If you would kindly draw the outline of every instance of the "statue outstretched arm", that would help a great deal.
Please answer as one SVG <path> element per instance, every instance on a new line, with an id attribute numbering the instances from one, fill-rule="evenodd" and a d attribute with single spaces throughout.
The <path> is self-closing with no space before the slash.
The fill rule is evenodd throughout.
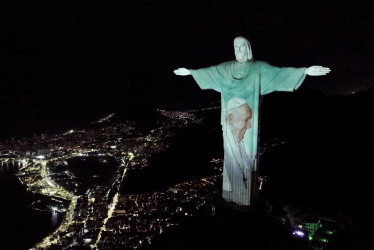
<path id="1" fill-rule="evenodd" d="M 311 76 L 320 76 L 328 74 L 331 71 L 330 68 L 321 66 L 310 66 L 312 67 L 308 67 L 305 71 L 305 74 Z"/>
<path id="2" fill-rule="evenodd" d="M 185 68 L 179 68 L 173 71 L 175 75 L 185 76 L 190 75 L 191 75 L 191 74 L 190 70 L 189 70 Z"/>

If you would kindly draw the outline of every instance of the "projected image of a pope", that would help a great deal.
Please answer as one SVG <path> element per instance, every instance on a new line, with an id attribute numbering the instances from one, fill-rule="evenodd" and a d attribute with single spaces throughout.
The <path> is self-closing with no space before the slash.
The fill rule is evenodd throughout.
<path id="1" fill-rule="evenodd" d="M 226 119 L 226 122 L 231 132 L 235 138 L 235 140 L 239 142 L 243 140 L 245 133 L 247 129 L 251 128 L 252 109 L 247 105 L 244 99 L 236 98 L 232 98 L 228 103 Z"/>
<path id="2" fill-rule="evenodd" d="M 232 201 L 237 203 L 240 205 L 244 205 L 250 198 L 251 173 L 253 169 L 254 159 L 253 154 L 246 145 L 243 140 L 245 136 L 246 131 L 251 128 L 252 110 L 244 99 L 234 97 L 229 100 L 225 112 L 225 122 L 223 125 L 224 149 L 225 154 L 224 161 L 224 168 L 222 197 L 227 201 Z"/>

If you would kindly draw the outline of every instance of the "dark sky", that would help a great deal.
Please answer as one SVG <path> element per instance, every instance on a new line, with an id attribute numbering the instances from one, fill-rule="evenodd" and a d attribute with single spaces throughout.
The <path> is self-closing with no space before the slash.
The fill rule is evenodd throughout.
<path id="1" fill-rule="evenodd" d="M 1 86 L 0 99 L 3 104 L 14 102 L 65 105 L 66 99 L 73 105 L 94 105 L 110 101 L 115 105 L 126 105 L 126 100 L 147 100 L 148 104 L 162 107 L 173 102 L 177 108 L 201 98 L 199 89 L 190 77 L 176 77 L 171 71 L 178 67 L 197 68 L 213 65 L 234 58 L 232 43 L 234 36 L 241 35 L 247 37 L 251 42 L 255 59 L 266 61 L 277 66 L 302 66 L 321 65 L 330 67 L 333 71 L 326 77 L 306 78 L 303 88 L 317 89 L 331 95 L 346 94 L 373 86 L 373 34 L 371 30 L 374 24 L 370 22 L 368 1 L 315 1 L 308 3 L 304 1 L 275 1 L 271 4 L 267 1 L 210 1 L 164 1 L 104 1 L 100 4 L 95 4 L 90 1 L 10 1 L 1 4 L 1 43 L 0 82 Z"/>

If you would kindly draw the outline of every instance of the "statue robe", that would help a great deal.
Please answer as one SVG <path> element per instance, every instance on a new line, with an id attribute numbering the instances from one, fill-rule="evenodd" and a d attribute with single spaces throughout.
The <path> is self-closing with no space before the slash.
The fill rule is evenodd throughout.
<path id="1" fill-rule="evenodd" d="M 259 103 L 260 95 L 264 95 L 276 91 L 294 91 L 299 87 L 305 78 L 305 68 L 278 68 L 261 61 L 251 61 L 244 63 L 239 63 L 235 61 L 229 61 L 213 66 L 196 70 L 190 70 L 193 77 L 201 89 L 212 89 L 221 93 L 221 122 L 223 131 L 224 145 L 224 153 L 223 185 L 222 196 L 227 201 L 231 201 L 239 205 L 249 206 L 251 202 L 251 190 L 253 195 L 257 188 L 256 184 L 258 173 L 258 137 L 259 130 L 258 126 L 259 112 Z M 246 130 L 244 137 L 241 141 L 236 141 L 226 123 L 227 107 L 229 100 L 235 97 L 244 99 L 252 110 L 251 127 Z"/>

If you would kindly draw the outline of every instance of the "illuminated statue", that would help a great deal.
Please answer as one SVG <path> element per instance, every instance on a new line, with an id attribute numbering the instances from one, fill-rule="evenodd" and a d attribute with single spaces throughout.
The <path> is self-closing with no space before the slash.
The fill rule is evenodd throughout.
<path id="1" fill-rule="evenodd" d="M 308 68 L 278 68 L 261 61 L 254 61 L 250 44 L 247 39 L 240 37 L 234 38 L 234 49 L 236 60 L 222 63 L 218 65 L 196 70 L 189 70 L 185 68 L 180 68 L 174 71 L 175 74 L 183 76 L 192 75 L 194 79 L 202 89 L 213 89 L 221 93 L 221 123 L 223 131 L 224 145 L 224 161 L 222 197 L 229 202 L 233 202 L 237 205 L 242 206 L 249 206 L 253 200 L 257 189 L 258 167 L 258 129 L 259 103 L 260 95 L 264 95 L 276 91 L 294 91 L 301 85 L 306 75 L 315 76 L 325 75 L 330 72 L 330 69 L 322 66 L 312 66 Z"/>

